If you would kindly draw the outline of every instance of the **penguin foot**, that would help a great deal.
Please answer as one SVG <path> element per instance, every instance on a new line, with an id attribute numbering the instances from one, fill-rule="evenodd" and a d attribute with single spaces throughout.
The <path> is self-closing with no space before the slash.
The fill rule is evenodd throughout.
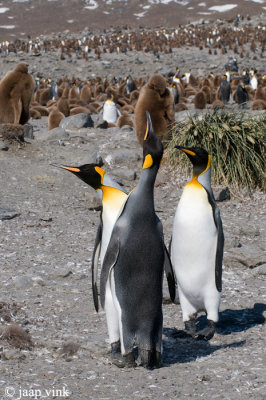
<path id="1" fill-rule="evenodd" d="M 122 354 L 121 353 L 121 344 L 119 339 L 117 342 L 113 342 L 111 345 L 111 353 L 112 363 L 118 367 L 123 368 L 125 365 Z"/>
<path id="2" fill-rule="evenodd" d="M 128 368 L 135 367 L 136 365 L 135 360 L 133 352 L 130 353 L 124 356 L 121 353 L 121 345 L 120 341 L 118 341 L 111 344 L 111 352 L 112 364 L 113 364 L 119 368 L 130 367 Z"/>
<path id="3" fill-rule="evenodd" d="M 173 335 L 174 337 L 183 339 L 190 338 L 195 338 L 196 334 L 196 320 L 194 319 L 192 319 L 188 321 L 185 321 L 185 330 L 176 330 Z"/>
<path id="4" fill-rule="evenodd" d="M 160 368 L 162 366 L 161 359 L 161 353 L 156 351 L 141 349 L 139 349 L 139 354 L 141 361 L 141 365 L 148 369 L 156 368 Z"/>
<path id="5" fill-rule="evenodd" d="M 203 340 L 207 341 L 211 339 L 214 335 L 216 326 L 216 324 L 214 321 L 208 320 L 207 327 L 201 330 L 197 333 L 196 338 L 198 340 Z"/>

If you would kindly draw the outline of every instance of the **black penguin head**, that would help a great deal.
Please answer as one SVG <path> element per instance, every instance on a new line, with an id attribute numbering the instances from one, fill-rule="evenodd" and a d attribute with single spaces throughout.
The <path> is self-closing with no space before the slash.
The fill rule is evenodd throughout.
<path id="1" fill-rule="evenodd" d="M 77 167 L 69 166 L 58 164 L 53 163 L 52 166 L 58 167 L 69 171 L 76 175 L 78 177 L 87 184 L 97 190 L 101 188 L 103 184 L 103 179 L 105 172 L 101 167 L 101 164 L 87 164 Z"/>
<path id="2" fill-rule="evenodd" d="M 207 151 L 205 149 L 198 147 L 191 147 L 191 148 L 180 146 L 176 146 L 174 147 L 184 152 L 188 157 L 193 165 L 193 175 L 198 176 L 209 169 L 211 164 L 211 158 Z"/>
<path id="3" fill-rule="evenodd" d="M 160 140 L 156 135 L 153 128 L 151 119 L 150 115 L 148 111 L 146 111 L 147 123 L 146 130 L 144 138 L 143 147 L 143 164 L 142 168 L 144 169 L 149 168 L 155 165 L 159 167 L 163 154 L 163 146 Z"/>

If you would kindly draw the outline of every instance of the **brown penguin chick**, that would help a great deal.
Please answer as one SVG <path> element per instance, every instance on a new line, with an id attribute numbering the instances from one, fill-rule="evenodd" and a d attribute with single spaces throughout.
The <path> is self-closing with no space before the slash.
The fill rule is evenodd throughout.
<path id="1" fill-rule="evenodd" d="M 68 117 L 69 115 L 69 102 L 66 96 L 64 95 L 62 95 L 57 102 L 57 109 L 65 115 L 65 117 Z"/>
<path id="2" fill-rule="evenodd" d="M 46 105 L 47 108 L 49 108 L 56 105 L 57 101 L 56 103 L 56 100 L 49 100 Z"/>
<path id="3" fill-rule="evenodd" d="M 213 83 L 215 88 L 216 86 L 216 88 L 220 87 L 221 82 L 223 78 L 221 77 L 223 76 L 217 75 L 214 77 Z"/>
<path id="4" fill-rule="evenodd" d="M 88 108 L 91 113 L 98 113 L 102 108 L 103 107 L 102 104 L 95 102 L 88 104 Z"/>
<path id="5" fill-rule="evenodd" d="M 211 108 L 214 109 L 220 109 L 225 107 L 225 105 L 221 100 L 217 99 L 211 104 Z"/>
<path id="6" fill-rule="evenodd" d="M 206 97 L 204 92 L 202 91 L 200 91 L 195 95 L 194 100 L 194 105 L 196 109 L 202 109 L 206 108 Z"/>
<path id="7" fill-rule="evenodd" d="M 203 92 L 204 92 L 206 99 L 207 103 L 210 104 L 212 103 L 212 94 L 211 90 L 209 86 L 203 86 L 201 90 Z"/>
<path id="8" fill-rule="evenodd" d="M 69 101 L 71 101 L 76 100 L 74 101 L 80 100 L 80 95 L 78 89 L 78 87 L 77 86 L 73 86 L 69 91 L 68 96 Z"/>
<path id="9" fill-rule="evenodd" d="M 183 111 L 188 110 L 188 106 L 187 108 L 186 104 L 182 103 L 179 103 L 175 105 L 175 112 L 179 112 Z"/>
<path id="10" fill-rule="evenodd" d="M 265 101 L 261 99 L 256 99 L 258 100 L 254 100 L 251 107 L 253 111 L 254 110 L 266 110 L 266 101 Z"/>
<path id="11" fill-rule="evenodd" d="M 70 112 L 70 116 L 72 116 L 78 114 L 83 113 L 87 114 L 91 112 L 90 111 L 87 107 L 81 106 L 76 106 L 78 107 L 71 108 Z"/>
<path id="12" fill-rule="evenodd" d="M 41 106 L 46 106 L 49 101 L 50 100 L 54 100 L 53 98 L 52 83 L 52 82 L 50 78 L 46 79 L 46 88 L 40 90 L 39 102 Z"/>
<path id="13" fill-rule="evenodd" d="M 33 119 L 41 119 L 41 115 L 40 112 L 33 107 L 32 108 L 31 107 L 29 111 L 30 113 L 30 117 Z"/>
<path id="14" fill-rule="evenodd" d="M 44 107 L 45 106 L 36 105 L 32 107 L 31 106 L 30 110 L 34 109 L 34 110 L 39 112 L 41 116 L 47 116 L 49 115 L 49 111 L 48 108 Z"/>
<path id="15" fill-rule="evenodd" d="M 259 86 L 256 90 L 254 99 L 257 100 L 262 100 L 266 101 L 266 88 Z"/>
<path id="16" fill-rule="evenodd" d="M 138 99 L 139 95 L 139 90 L 135 90 L 130 93 L 129 101 L 132 106 L 133 104 L 134 102 L 134 106 L 135 105 Z"/>
<path id="17" fill-rule="evenodd" d="M 126 105 L 120 108 L 121 113 L 124 113 L 133 114 L 135 109 L 134 108 L 132 105 Z"/>
<path id="18" fill-rule="evenodd" d="M 91 101 L 92 95 L 91 89 L 88 84 L 85 84 L 82 88 L 80 94 L 80 100 L 84 102 L 85 103 L 89 103 Z"/>
<path id="19" fill-rule="evenodd" d="M 194 96 L 196 95 L 198 91 L 197 89 L 192 87 L 193 86 L 188 85 L 185 89 L 184 91 L 185 93 L 185 97 Z"/>
<path id="20" fill-rule="evenodd" d="M 132 119 L 127 115 L 123 115 L 119 116 L 119 117 L 117 121 L 117 126 L 121 128 L 122 127 L 126 125 L 129 126 L 133 127 L 134 126 L 133 123 Z"/>
<path id="21" fill-rule="evenodd" d="M 174 101 L 172 93 L 166 86 L 166 82 L 163 76 L 155 73 L 149 80 L 145 86 L 141 89 L 135 109 L 135 122 L 136 134 L 139 144 L 142 146 L 146 129 L 146 116 L 145 112 L 149 111 L 151 117 L 154 130 L 160 139 L 163 140 L 168 138 L 168 130 L 175 120 L 174 109 Z"/>
<path id="22" fill-rule="evenodd" d="M 28 65 L 24 62 L 17 65 L 14 70 L 8 73 L 0 82 L 0 123 L 13 123 L 26 124 L 30 117 L 29 107 L 34 88 L 34 80 L 32 76 L 28 72 Z"/>
<path id="23" fill-rule="evenodd" d="M 56 107 L 54 107 L 49 114 L 48 121 L 48 130 L 51 130 L 59 126 L 60 123 L 63 118 L 65 117 L 63 113 L 59 111 Z"/>

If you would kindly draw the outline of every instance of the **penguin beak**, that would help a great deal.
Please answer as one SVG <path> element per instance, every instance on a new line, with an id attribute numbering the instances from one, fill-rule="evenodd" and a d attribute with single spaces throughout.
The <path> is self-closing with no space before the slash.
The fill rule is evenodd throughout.
<path id="1" fill-rule="evenodd" d="M 196 153 L 192 151 L 187 148 L 180 146 L 177 145 L 174 147 L 184 152 L 188 155 L 192 156 L 196 156 Z"/>
<path id="2" fill-rule="evenodd" d="M 144 140 L 148 140 L 146 139 L 148 138 L 150 133 L 154 133 L 151 119 L 150 114 L 147 110 L 146 112 L 146 116 L 147 120 L 146 130 L 144 138 Z"/>
<path id="3" fill-rule="evenodd" d="M 56 167 L 68 170 L 69 171 L 77 173 L 80 172 L 80 169 L 76 167 L 72 167 L 63 165 L 62 164 L 52 163 L 53 164 L 49 164 L 51 165 L 55 167 Z"/>

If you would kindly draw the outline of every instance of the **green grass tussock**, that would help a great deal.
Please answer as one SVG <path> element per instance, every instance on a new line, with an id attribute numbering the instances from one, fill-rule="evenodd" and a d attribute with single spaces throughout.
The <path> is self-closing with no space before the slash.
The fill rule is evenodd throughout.
<path id="1" fill-rule="evenodd" d="M 188 164 L 187 158 L 181 152 L 174 148 L 175 144 L 189 147 L 196 146 L 204 148 L 208 151 L 212 158 L 212 173 L 213 181 L 218 184 L 233 185 L 237 187 L 259 188 L 265 191 L 265 162 L 266 128 L 266 112 L 258 117 L 248 117 L 243 114 L 229 113 L 215 111 L 200 118 L 196 118 L 190 117 L 189 121 L 176 123 L 170 132 L 171 138 L 168 144 L 167 151 L 167 155 L 169 160 L 172 165 L 179 165 L 186 168 Z"/>

